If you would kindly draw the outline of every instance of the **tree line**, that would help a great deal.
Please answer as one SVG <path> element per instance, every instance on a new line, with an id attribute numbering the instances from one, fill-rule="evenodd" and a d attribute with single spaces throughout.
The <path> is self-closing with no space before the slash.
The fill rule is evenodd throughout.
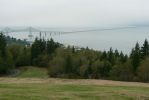
<path id="1" fill-rule="evenodd" d="M 25 38 L 24 40 L 18 39 L 8 36 L 4 37 L 6 38 L 7 44 L 8 45 L 17 44 L 25 46 L 25 45 L 29 45 L 29 43 Z"/>
<path id="2" fill-rule="evenodd" d="M 146 39 L 141 47 L 137 42 L 135 46 L 131 51 L 130 55 L 125 54 L 122 52 L 117 51 L 119 50 L 113 50 L 111 47 L 109 51 L 98 51 L 91 49 L 90 50 L 87 46 L 86 48 L 82 48 L 71 46 L 65 46 L 59 43 L 53 41 L 53 39 L 46 41 L 44 39 L 40 39 L 36 38 L 32 45 L 30 47 L 26 47 L 21 45 L 12 44 L 14 45 L 7 45 L 7 43 L 4 35 L 1 32 L 0 37 L 0 73 L 1 75 L 13 73 L 13 70 L 23 66 L 30 66 L 30 65 L 39 67 L 43 67 L 47 68 L 49 76 L 49 77 L 70 78 L 76 78 L 97 79 L 109 79 L 113 80 L 130 81 L 137 81 L 148 82 L 149 80 L 149 44 L 147 40 L 148 39 Z"/>

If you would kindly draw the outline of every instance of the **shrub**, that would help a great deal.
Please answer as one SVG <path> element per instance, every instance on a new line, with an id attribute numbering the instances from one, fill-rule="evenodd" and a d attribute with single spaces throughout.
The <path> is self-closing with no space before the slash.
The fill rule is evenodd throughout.
<path id="1" fill-rule="evenodd" d="M 126 81 L 132 81 L 134 76 L 133 73 L 133 67 L 130 62 L 130 61 L 125 62 L 127 63 L 122 64 L 118 64 L 113 67 L 110 73 L 110 76 L 113 78 L 111 79 Z"/>
<path id="2" fill-rule="evenodd" d="M 140 81 L 147 82 L 149 82 L 149 58 L 146 58 L 141 64 L 138 69 L 137 71 L 139 72 L 137 73 Z"/>

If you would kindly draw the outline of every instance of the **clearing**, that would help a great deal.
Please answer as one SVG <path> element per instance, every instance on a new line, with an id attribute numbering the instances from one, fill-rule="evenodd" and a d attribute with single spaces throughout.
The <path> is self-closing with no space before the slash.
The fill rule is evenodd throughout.
<path id="1" fill-rule="evenodd" d="M 149 100 L 149 83 L 126 82 L 115 81 L 101 80 L 79 79 L 75 80 L 76 79 L 65 79 L 43 78 L 11 78 L 7 78 L 3 77 L 5 78 L 0 78 L 0 100 Z"/>

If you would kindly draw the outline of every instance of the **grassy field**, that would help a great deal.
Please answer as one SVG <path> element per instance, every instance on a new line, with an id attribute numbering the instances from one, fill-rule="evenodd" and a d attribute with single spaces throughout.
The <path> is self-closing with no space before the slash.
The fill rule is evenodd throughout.
<path id="1" fill-rule="evenodd" d="M 46 69 L 44 68 L 39 68 L 31 66 L 26 66 L 28 67 L 23 67 L 19 69 L 19 73 L 14 77 L 25 78 L 47 78 L 48 76 L 48 74 L 46 73 L 48 73 Z"/>
<path id="2" fill-rule="evenodd" d="M 48 78 L 47 71 L 46 69 L 34 67 L 28 66 L 30 67 L 24 67 L 20 69 L 19 68 L 19 73 L 14 77 L 16 78 L 10 77 L 0 78 L 0 100 L 149 100 L 149 84 L 145 83 L 127 82 L 112 81 L 102 80 L 90 80 L 80 79 L 76 80 L 64 79 L 58 79 Z"/>
<path id="3" fill-rule="evenodd" d="M 149 84 L 145 83 L 125 82 L 114 81 L 100 80 L 76 80 L 62 79 L 42 78 L 0 78 L 0 100 L 149 100 Z"/>

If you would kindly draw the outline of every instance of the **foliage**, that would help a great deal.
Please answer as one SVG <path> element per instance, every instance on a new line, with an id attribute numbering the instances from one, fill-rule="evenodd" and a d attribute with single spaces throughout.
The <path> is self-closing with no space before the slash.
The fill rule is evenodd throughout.
<path id="1" fill-rule="evenodd" d="M 141 47 L 137 42 L 130 55 L 125 54 L 121 51 L 120 53 L 117 49 L 115 50 L 114 51 L 111 47 L 110 50 L 101 52 L 102 51 L 96 51 L 87 47 L 85 48 L 80 48 L 73 46 L 64 46 L 59 43 L 56 42 L 52 39 L 48 40 L 40 39 L 36 38 L 32 45 L 27 47 L 23 45 L 17 44 L 12 44 L 7 45 L 7 40 L 5 36 L 1 33 L 0 34 L 0 74 L 4 74 L 12 73 L 14 69 L 19 68 L 23 66 L 32 66 L 43 67 L 48 69 L 48 73 L 50 77 L 74 78 L 87 78 L 106 79 L 110 79 L 128 81 L 149 81 L 148 69 L 148 65 L 149 59 L 148 61 L 149 53 L 149 44 L 147 40 L 146 39 Z"/>
<path id="2" fill-rule="evenodd" d="M 130 61 L 125 62 L 127 63 L 122 64 L 118 64 L 113 67 L 111 71 L 111 75 L 110 75 L 112 79 L 124 81 L 133 81 L 133 71 L 132 66 L 130 62 Z"/>
<path id="3" fill-rule="evenodd" d="M 140 64 L 141 60 L 141 54 L 139 44 L 137 43 L 134 49 L 132 49 L 131 57 L 129 58 L 131 58 L 131 62 L 133 67 L 134 72 L 136 75 L 136 71 Z"/>
<path id="4" fill-rule="evenodd" d="M 12 59 L 12 54 L 11 56 L 10 52 L 7 51 L 6 46 L 6 41 L 5 37 L 1 32 L 0 34 L 0 74 L 6 74 L 10 73 L 11 69 L 12 70 L 14 65 Z"/>
<path id="5" fill-rule="evenodd" d="M 24 39 L 25 40 L 18 39 L 8 36 L 4 37 L 6 38 L 7 44 L 7 45 L 18 44 L 16 45 L 29 46 L 30 44 L 30 43 Z"/>
<path id="6" fill-rule="evenodd" d="M 140 81 L 147 82 L 149 82 L 149 58 L 147 58 L 143 61 L 142 62 L 138 69 L 138 74 Z"/>
<path id="7" fill-rule="evenodd" d="M 6 55 L 6 41 L 5 37 L 1 32 L 0 34 L 0 55 L 3 57 L 7 56 Z"/>
<path id="8" fill-rule="evenodd" d="M 146 38 L 143 45 L 141 48 L 141 54 L 142 58 L 144 58 L 149 55 L 149 44 Z"/>
<path id="9" fill-rule="evenodd" d="M 61 46 L 59 43 L 53 41 L 53 39 L 46 41 L 43 39 L 38 39 L 36 38 L 34 43 L 32 44 L 31 49 L 31 60 L 33 61 L 31 61 L 33 65 L 39 66 L 42 67 L 47 67 L 48 63 L 50 59 L 51 54 L 55 51 L 55 49 Z"/>

